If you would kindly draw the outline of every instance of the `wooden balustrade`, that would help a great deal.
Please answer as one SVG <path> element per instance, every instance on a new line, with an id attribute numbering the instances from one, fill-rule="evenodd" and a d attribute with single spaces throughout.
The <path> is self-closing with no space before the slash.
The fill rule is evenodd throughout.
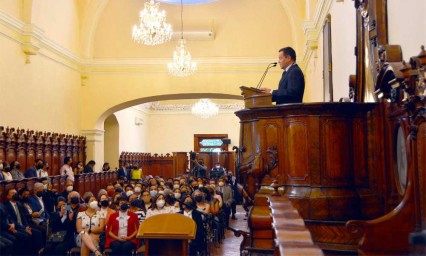
<path id="1" fill-rule="evenodd" d="M 0 160 L 11 162 L 16 160 L 20 162 L 22 170 L 25 170 L 29 167 L 33 166 L 35 159 L 43 159 L 49 166 L 48 172 L 50 176 L 58 175 L 60 168 L 63 164 L 64 158 L 68 156 L 73 159 L 73 163 L 77 163 L 79 161 L 85 162 L 86 158 L 85 150 L 86 146 L 86 138 L 81 136 L 47 132 L 11 128 L 0 126 Z"/>
<path id="2" fill-rule="evenodd" d="M 122 152 L 119 161 L 121 167 L 125 161 L 131 165 L 141 167 L 142 168 L 144 175 L 162 176 L 166 178 L 172 177 L 176 177 L 180 174 L 184 174 L 187 169 L 190 168 L 189 156 L 189 152 L 174 152 L 171 154 L 162 155 L 148 153 L 126 152 Z M 216 162 L 220 162 L 221 166 L 233 172 L 235 164 L 234 161 L 234 152 L 230 151 L 226 151 L 224 152 L 197 152 L 197 159 L 203 159 L 204 163 L 208 170 L 212 169 Z"/>
<path id="3" fill-rule="evenodd" d="M 96 197 L 99 189 L 105 189 L 108 183 L 111 183 L 117 180 L 117 175 L 115 171 L 111 171 L 107 172 L 99 172 L 84 174 L 75 175 L 74 190 L 79 192 L 81 196 L 87 191 L 91 191 Z M 5 200 L 6 196 L 5 192 L 9 189 L 14 188 L 18 190 L 25 187 L 32 192 L 33 187 L 36 182 L 42 182 L 43 178 L 28 178 L 28 179 L 8 181 L 0 181 L 0 202 L 3 202 Z M 54 190 L 58 192 L 64 191 L 66 188 L 66 176 L 56 175 L 58 176 L 49 176 L 50 181 Z"/>

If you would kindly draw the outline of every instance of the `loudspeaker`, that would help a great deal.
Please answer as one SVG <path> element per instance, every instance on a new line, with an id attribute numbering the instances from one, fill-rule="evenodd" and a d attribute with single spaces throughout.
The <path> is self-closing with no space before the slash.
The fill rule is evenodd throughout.
<path id="1" fill-rule="evenodd" d="M 227 145 L 231 144 L 231 139 L 222 139 L 223 144 Z"/>

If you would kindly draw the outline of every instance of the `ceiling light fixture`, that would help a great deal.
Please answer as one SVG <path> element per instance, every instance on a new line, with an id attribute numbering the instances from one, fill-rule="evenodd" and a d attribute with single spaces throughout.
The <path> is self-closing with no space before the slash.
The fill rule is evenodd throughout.
<path id="1" fill-rule="evenodd" d="M 185 49 L 185 44 L 186 42 L 183 36 L 183 1 L 181 0 L 181 38 L 178 43 L 176 49 L 173 54 L 173 61 L 168 64 L 168 69 L 170 74 L 176 76 L 185 77 L 190 75 L 194 73 L 197 69 L 197 65 L 194 61 L 193 63 L 190 52 Z"/>
<path id="2" fill-rule="evenodd" d="M 145 2 L 145 7 L 140 13 L 140 22 L 139 27 L 135 24 L 133 28 L 132 37 L 135 42 L 144 44 L 149 45 L 156 45 L 164 43 L 171 40 L 173 33 L 171 25 L 165 22 L 166 18 L 166 12 L 163 10 L 159 12 L 159 7 L 160 3 L 153 0 L 148 1 L 150 2 Z"/>
<path id="3" fill-rule="evenodd" d="M 207 119 L 218 114 L 219 107 L 213 102 L 211 100 L 207 99 L 200 99 L 198 102 L 193 105 L 191 110 L 192 114 L 201 118 Z"/>

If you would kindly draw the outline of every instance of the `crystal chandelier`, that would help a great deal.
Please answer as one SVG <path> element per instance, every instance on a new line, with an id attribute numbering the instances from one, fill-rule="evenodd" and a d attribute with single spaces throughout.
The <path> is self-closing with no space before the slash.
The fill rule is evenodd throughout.
<path id="1" fill-rule="evenodd" d="M 139 43 L 150 45 L 156 45 L 164 43 L 170 41 L 173 33 L 171 25 L 166 23 L 166 15 L 165 11 L 159 11 L 159 2 L 157 3 L 153 0 L 148 1 L 150 2 L 145 2 L 145 7 L 140 13 L 140 22 L 139 27 L 136 25 L 134 25 L 132 35 L 133 40 Z"/>
<path id="2" fill-rule="evenodd" d="M 216 115 L 218 114 L 218 110 L 219 110 L 218 106 L 213 102 L 208 99 L 200 99 L 199 101 L 192 106 L 192 111 L 191 111 L 193 115 L 206 119 Z"/>
<path id="3" fill-rule="evenodd" d="M 173 61 L 168 64 L 168 69 L 170 74 L 173 75 L 183 77 L 188 76 L 194 73 L 197 69 L 197 64 L 191 60 L 191 54 L 185 48 L 185 41 L 183 37 L 183 0 L 181 0 L 181 38 L 178 43 L 176 49 L 173 54 Z"/>

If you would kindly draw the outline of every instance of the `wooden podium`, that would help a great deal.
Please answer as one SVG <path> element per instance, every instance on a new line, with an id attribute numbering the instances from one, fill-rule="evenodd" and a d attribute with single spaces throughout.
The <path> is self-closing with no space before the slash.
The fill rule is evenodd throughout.
<path id="1" fill-rule="evenodd" d="M 242 90 L 241 95 L 243 95 L 244 99 L 245 108 L 254 108 L 259 107 L 272 106 L 272 95 L 269 93 L 265 93 L 263 92 L 259 89 L 252 87 L 240 86 L 241 92 Z"/>
<path id="2" fill-rule="evenodd" d="M 188 253 L 187 249 L 188 247 L 188 240 L 194 240 L 196 233 L 196 225 L 195 221 L 181 214 L 159 214 L 151 217 L 142 222 L 138 231 L 137 238 L 145 238 L 145 256 L 150 255 L 181 255 L 186 256 Z"/>

